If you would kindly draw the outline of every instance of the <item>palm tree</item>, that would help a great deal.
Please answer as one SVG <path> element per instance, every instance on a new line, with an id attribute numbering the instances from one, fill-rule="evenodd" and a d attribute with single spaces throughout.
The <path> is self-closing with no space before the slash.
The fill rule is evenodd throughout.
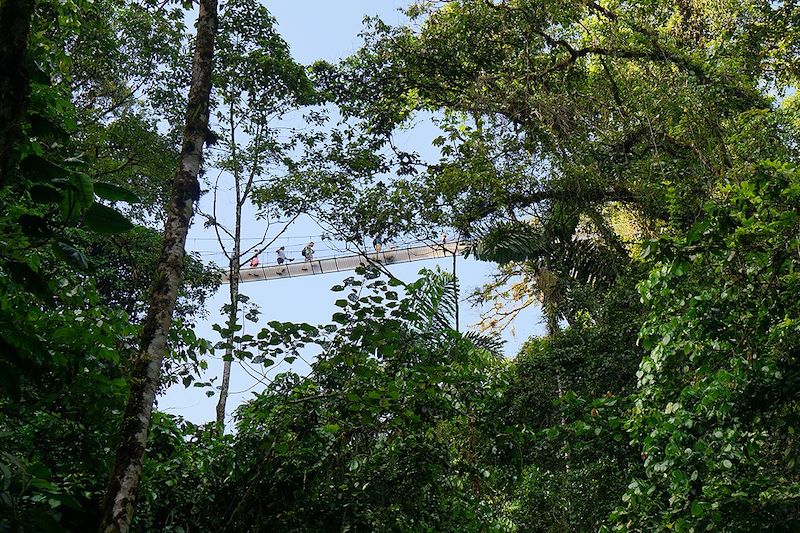
<path id="1" fill-rule="evenodd" d="M 622 267 L 628 263 L 628 252 L 622 247 L 616 235 L 600 214 L 587 208 L 581 209 L 556 201 L 538 221 L 514 221 L 497 224 L 484 233 L 474 244 L 473 253 L 479 260 L 492 261 L 502 265 L 514 262 L 524 263 L 536 280 L 534 289 L 542 303 L 549 335 L 558 334 L 560 319 L 566 319 L 570 324 L 575 320 L 574 310 L 570 304 L 571 291 L 580 286 L 608 285 L 616 278 Z M 581 227 L 581 218 L 590 222 Z"/>
<path id="2" fill-rule="evenodd" d="M 440 341 L 442 336 L 453 332 L 457 333 L 455 323 L 460 292 L 457 278 L 450 273 L 438 268 L 434 270 L 424 270 L 421 278 L 414 282 L 406 285 L 409 294 L 410 310 L 420 318 L 415 327 L 434 343 Z M 469 331 L 460 336 L 470 341 L 476 348 L 484 349 L 497 356 L 501 355 L 503 341 L 495 334 L 484 334 L 473 331 Z"/>

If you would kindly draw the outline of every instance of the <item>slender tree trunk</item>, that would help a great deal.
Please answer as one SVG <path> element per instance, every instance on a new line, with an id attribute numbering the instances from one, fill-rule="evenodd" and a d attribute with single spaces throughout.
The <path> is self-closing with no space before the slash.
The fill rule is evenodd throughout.
<path id="1" fill-rule="evenodd" d="M 35 5 L 35 0 L 0 0 L 0 187 L 6 185 L 15 166 L 16 150 L 21 134 L 21 127 L 27 107 L 30 76 L 25 61 L 25 56 L 31 21 Z"/>
<path id="2" fill-rule="evenodd" d="M 134 362 L 130 382 L 130 394 L 122 423 L 115 461 L 103 503 L 100 531 L 105 533 L 128 532 L 135 508 L 142 465 L 150 424 L 153 405 L 166 349 L 167 339 L 183 270 L 186 237 L 193 212 L 194 203 L 199 197 L 198 175 L 200 170 L 203 147 L 208 132 L 209 104 L 214 44 L 217 28 L 217 0 L 200 0 L 195 49 L 180 164 L 176 172 L 164 235 L 164 242 L 151 295 L 150 307 L 143 324 L 139 351 Z"/>
<path id="3" fill-rule="evenodd" d="M 228 397 L 233 353 L 233 338 L 235 333 L 232 331 L 228 339 L 228 345 L 225 351 L 222 379 L 219 399 L 216 408 L 216 419 L 217 431 L 220 435 L 224 433 L 225 425 L 226 405 Z M 237 323 L 238 305 L 238 278 L 239 274 L 238 269 L 231 268 L 230 277 L 230 301 L 231 301 L 228 319 L 229 328 L 233 328 Z"/>
<path id="4" fill-rule="evenodd" d="M 243 198 L 240 177 L 240 163 L 237 156 L 235 110 L 235 101 L 232 97 L 228 116 L 230 128 L 230 147 L 236 198 L 233 244 L 233 248 L 229 263 L 229 303 L 228 326 L 230 330 L 223 365 L 223 373 L 219 399 L 216 408 L 216 424 L 217 430 L 220 435 L 224 433 L 224 427 L 233 353 L 233 339 L 235 335 L 234 327 L 237 323 L 241 252 L 241 225 Z"/>
<path id="5" fill-rule="evenodd" d="M 225 353 L 222 380 L 219 399 L 216 408 L 216 421 L 218 434 L 224 434 L 224 429 L 227 397 L 228 399 L 230 377 L 233 352 L 233 338 L 235 334 L 234 327 L 237 323 L 238 317 L 238 302 L 240 271 L 240 244 L 241 238 L 240 234 L 241 220 L 240 207 L 237 207 L 236 218 L 236 226 L 233 250 L 229 264 L 229 292 L 230 298 L 229 302 L 228 325 L 230 332 Z"/>

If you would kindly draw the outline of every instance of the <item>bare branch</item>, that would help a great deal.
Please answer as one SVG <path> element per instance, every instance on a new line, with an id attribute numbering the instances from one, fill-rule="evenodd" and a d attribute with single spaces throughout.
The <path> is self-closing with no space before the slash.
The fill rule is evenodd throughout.
<path id="1" fill-rule="evenodd" d="M 268 242 L 262 246 L 259 247 L 255 253 L 252 253 L 252 255 L 259 255 L 272 245 L 283 233 L 285 233 L 290 226 L 299 216 L 299 214 L 295 214 L 290 220 L 286 222 L 285 226 Z M 246 255 L 254 249 L 250 248 L 247 252 L 240 254 L 240 258 Z M 240 266 L 244 266 L 244 262 L 243 264 Z"/>
<path id="2" fill-rule="evenodd" d="M 212 214 L 213 220 L 213 225 L 218 242 L 223 253 L 228 260 L 232 259 L 230 255 L 219 232 L 220 228 L 221 229 L 232 238 L 234 238 L 233 234 L 217 222 L 217 202 L 219 186 L 219 180 L 222 174 L 221 170 L 217 176 L 215 182 L 213 196 Z"/>
<path id="3" fill-rule="evenodd" d="M 267 214 L 266 225 L 263 235 L 259 242 L 249 248 L 243 252 L 241 252 L 240 257 L 246 256 L 253 250 L 264 244 L 266 240 L 268 232 L 271 226 L 271 224 L 269 220 L 269 216 Z M 268 246 L 270 245 L 265 245 Z"/>
<path id="4" fill-rule="evenodd" d="M 249 197 L 258 168 L 260 155 L 262 150 L 261 143 L 262 133 L 263 135 L 262 127 L 258 125 L 253 142 L 253 148 L 255 152 L 255 158 L 251 165 L 251 167 L 248 179 L 245 185 L 241 201 L 244 202 Z"/>

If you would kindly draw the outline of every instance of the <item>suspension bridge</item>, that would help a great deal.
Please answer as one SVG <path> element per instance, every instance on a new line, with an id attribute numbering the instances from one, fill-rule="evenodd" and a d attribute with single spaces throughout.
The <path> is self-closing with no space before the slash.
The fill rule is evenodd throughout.
<path id="1" fill-rule="evenodd" d="M 366 266 L 373 263 L 377 263 L 386 266 L 402 263 L 440 258 L 453 257 L 467 248 L 467 242 L 442 242 L 433 244 L 418 244 L 401 247 L 386 247 L 380 252 L 353 253 L 310 260 L 300 258 L 292 262 L 286 262 L 280 265 L 266 265 L 260 264 L 254 267 L 243 267 L 240 271 L 240 282 L 261 281 L 283 279 L 355 270 L 360 266 Z M 229 274 L 225 272 L 222 278 L 223 282 L 228 282 Z"/>

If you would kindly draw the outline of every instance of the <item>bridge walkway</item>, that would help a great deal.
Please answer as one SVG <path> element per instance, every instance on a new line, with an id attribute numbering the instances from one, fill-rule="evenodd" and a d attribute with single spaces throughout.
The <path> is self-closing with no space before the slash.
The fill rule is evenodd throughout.
<path id="1" fill-rule="evenodd" d="M 243 267 L 240 271 L 240 282 L 246 282 L 284 279 L 354 270 L 362 265 L 367 266 L 371 261 L 380 263 L 386 266 L 403 263 L 440 258 L 451 257 L 465 249 L 467 243 L 450 243 L 425 244 L 401 248 L 389 248 L 379 252 L 372 252 L 365 254 L 353 254 L 316 259 L 309 261 L 301 259 L 281 265 L 260 265 L 256 267 Z M 223 283 L 228 281 L 227 271 L 223 276 Z"/>

